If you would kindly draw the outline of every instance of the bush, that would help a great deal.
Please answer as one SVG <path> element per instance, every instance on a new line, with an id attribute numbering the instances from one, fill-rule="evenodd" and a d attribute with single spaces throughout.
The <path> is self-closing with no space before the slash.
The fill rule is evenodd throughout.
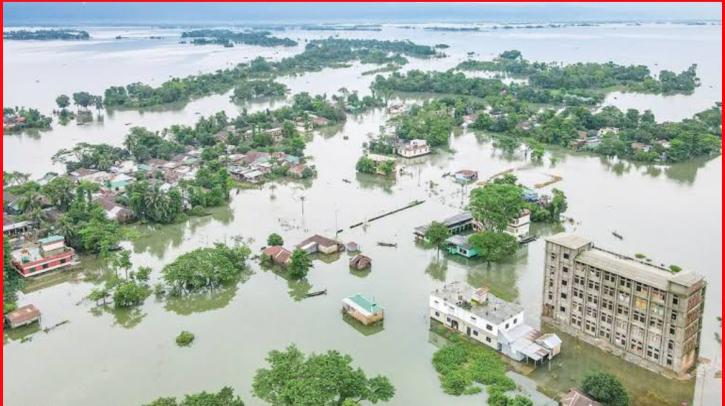
<path id="1" fill-rule="evenodd" d="M 195 339 L 195 335 L 193 333 L 186 331 L 182 331 L 176 339 L 176 344 L 180 347 L 187 347 L 191 346 Z"/>
<path id="2" fill-rule="evenodd" d="M 629 396 L 623 384 L 613 375 L 605 373 L 590 373 L 585 376 L 582 382 L 582 390 L 596 400 L 603 403 L 608 406 L 630 406 L 630 401 Z"/>
<path id="3" fill-rule="evenodd" d="M 267 244 L 269 246 L 283 246 L 284 242 L 283 238 L 279 235 L 275 233 L 273 233 L 268 237 Z"/>
<path id="4" fill-rule="evenodd" d="M 195 206 L 194 208 L 190 210 L 189 215 L 192 216 L 202 216 L 206 214 L 206 209 L 202 206 Z"/>
<path id="5" fill-rule="evenodd" d="M 682 271 L 682 268 L 680 266 L 676 265 L 672 265 L 668 268 L 674 273 L 678 273 Z"/>

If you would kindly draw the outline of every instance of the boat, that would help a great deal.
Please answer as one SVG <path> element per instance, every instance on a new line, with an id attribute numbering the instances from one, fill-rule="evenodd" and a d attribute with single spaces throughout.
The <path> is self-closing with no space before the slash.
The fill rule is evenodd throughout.
<path id="1" fill-rule="evenodd" d="M 623 236 L 616 231 L 614 231 L 613 230 L 612 235 L 615 237 L 621 240 L 623 240 Z"/>
<path id="2" fill-rule="evenodd" d="M 383 247 L 388 247 L 397 248 L 397 243 L 392 243 L 378 242 L 377 245 Z"/>
<path id="3" fill-rule="evenodd" d="M 328 294 L 327 293 L 327 289 L 324 289 L 324 290 L 313 292 L 308 293 L 307 292 L 306 297 L 310 298 L 311 297 L 315 297 Z"/>
<path id="4" fill-rule="evenodd" d="M 343 179 L 343 182 L 349 184 L 353 183 L 351 181 L 347 179 Z"/>
<path id="5" fill-rule="evenodd" d="M 108 248 L 108 249 L 110 252 L 114 252 L 123 250 L 123 247 L 120 245 L 115 245 Z"/>

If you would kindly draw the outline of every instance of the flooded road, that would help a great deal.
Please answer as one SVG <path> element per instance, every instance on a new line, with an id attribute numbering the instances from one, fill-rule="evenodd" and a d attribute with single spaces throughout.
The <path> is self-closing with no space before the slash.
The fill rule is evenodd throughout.
<path id="1" fill-rule="evenodd" d="M 313 157 L 320 176 L 309 182 L 282 182 L 235 194 L 228 208 L 214 209 L 213 215 L 172 226 L 134 226 L 142 237 L 128 243 L 135 266 L 152 266 L 156 280 L 163 265 L 186 252 L 240 235 L 251 240 L 256 253 L 273 231 L 281 234 L 288 248 L 315 233 L 334 238 L 336 229 L 344 229 L 338 238 L 359 243 L 374 262 L 371 273 L 351 273 L 346 256 L 316 259 L 307 280 L 292 282 L 253 263 L 254 275 L 242 285 L 184 302 L 149 298 L 141 308 L 128 312 L 100 311 L 83 299 L 102 279 L 105 271 L 89 257 L 81 273 L 57 275 L 31 283 L 19 303 L 33 303 L 43 311 L 43 328 L 70 321 L 49 333 L 22 331 L 3 337 L 4 405 L 136 406 L 155 398 L 233 386 L 250 406 L 264 405 L 251 395 L 252 378 L 268 352 L 294 343 L 307 352 L 334 349 L 350 354 L 369 375 L 388 375 L 398 391 L 389 405 L 481 405 L 485 395 L 456 398 L 443 394 L 430 360 L 441 339 L 428 329 L 428 293 L 448 282 L 459 280 L 486 287 L 525 306 L 529 324 L 540 325 L 544 238 L 522 248 L 512 260 L 495 265 L 443 256 L 414 243 L 413 228 L 458 213 L 465 205 L 465 191 L 442 174 L 463 169 L 479 170 L 482 180 L 509 168 L 527 186 L 561 175 L 563 181 L 553 185 L 568 194 L 570 223 L 560 226 L 537 226 L 531 231 L 543 237 L 567 228 L 593 239 L 598 246 L 627 254 L 644 253 L 659 263 L 682 265 L 707 275 L 709 282 L 701 356 L 712 360 L 710 378 L 721 364 L 721 348 L 715 339 L 722 302 L 722 157 L 665 167 L 645 166 L 550 150 L 542 164 L 532 164 L 521 154 L 508 155 L 494 149 L 488 139 L 465 131 L 453 135 L 451 151 L 405 162 L 405 175 L 393 181 L 355 174 L 354 166 L 366 141 L 390 117 L 380 109 L 350 118 L 342 128 L 316 133 L 306 152 Z M 519 49 L 531 60 L 576 62 L 611 60 L 679 71 L 697 62 L 703 86 L 692 96 L 670 98 L 633 95 L 611 95 L 607 102 L 623 107 L 652 108 L 660 120 L 677 120 L 709 107 L 721 98 L 721 27 L 621 26 L 504 33 L 445 33 L 385 28 L 384 32 L 340 32 L 340 36 L 407 39 L 426 44 L 448 43 L 450 58 L 428 61 L 411 60 L 410 69 L 451 69 L 472 50 L 485 59 L 506 49 Z M 140 80 L 158 84 L 168 77 L 218 69 L 260 54 L 278 57 L 300 51 L 252 47 L 224 48 L 180 46 L 167 30 L 139 30 L 137 36 L 162 35 L 167 40 L 111 40 L 123 30 L 90 29 L 91 35 L 109 38 L 84 44 L 25 44 L 4 42 L 4 104 L 50 109 L 57 94 L 83 90 L 99 93 L 108 86 Z M 130 123 L 158 130 L 173 124 L 193 124 L 200 116 L 223 110 L 233 117 L 245 107 L 232 104 L 226 94 L 154 111 L 103 112 L 103 120 L 83 127 L 54 125 L 53 132 L 3 137 L 3 168 L 41 175 L 53 168 L 49 159 L 57 150 L 82 141 L 120 145 Z M 693 401 L 696 383 L 680 384 L 658 378 L 579 343 L 566 340 L 562 355 L 530 376 L 543 388 L 557 393 L 573 387 L 580 373 L 603 368 L 618 373 L 640 405 L 659 405 L 648 392 L 652 391 L 670 404 Z M 342 87 L 363 92 L 373 77 L 360 75 L 371 67 L 357 65 L 350 69 L 329 71 L 282 79 L 294 92 L 331 93 Z M 340 312 L 342 298 L 359 292 L 387 307 L 383 331 L 362 331 L 345 322 Z M 696 405 L 722 404 L 721 381 L 700 378 Z M 426 203 L 352 231 L 348 226 L 417 201 Z M 196 333 L 195 346 L 180 350 L 173 340 L 182 329 Z M 326 37 L 325 33 L 293 32 L 279 33 L 294 39 Z M 278 108 L 285 100 L 247 104 L 250 109 Z M 329 295 L 302 300 L 306 292 L 327 289 Z M 398 243 L 398 248 L 377 247 L 379 241 Z M 626 238 L 622 242 L 610 235 L 614 228 Z M 27 391 L 27 382 L 43 382 Z"/>

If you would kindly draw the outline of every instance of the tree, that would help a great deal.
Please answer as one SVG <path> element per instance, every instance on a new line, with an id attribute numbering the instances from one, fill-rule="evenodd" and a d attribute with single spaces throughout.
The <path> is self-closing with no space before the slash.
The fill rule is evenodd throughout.
<path id="1" fill-rule="evenodd" d="M 506 184 L 490 184 L 482 188 L 474 189 L 471 193 L 469 207 L 472 212 L 474 217 L 484 225 L 485 229 L 502 232 L 514 219 L 518 218 L 520 211 L 523 207 L 522 192 L 520 188 L 514 185 Z"/>
<path id="2" fill-rule="evenodd" d="M 198 394 L 188 395 L 180 402 L 173 398 L 160 398 L 144 406 L 244 406 L 244 404 L 238 396 L 235 396 L 233 389 L 225 387 L 218 393 L 212 393 L 202 392 Z"/>
<path id="3" fill-rule="evenodd" d="M 585 376 L 582 382 L 582 390 L 595 400 L 601 402 L 606 406 L 630 406 L 630 398 L 623 384 L 613 375 L 607 373 L 599 372 L 597 373 L 590 373 Z"/>
<path id="4" fill-rule="evenodd" d="M 361 369 L 353 369 L 351 357 L 335 351 L 330 351 L 324 354 L 307 356 L 298 350 L 294 345 L 283 351 L 271 351 L 266 359 L 271 368 L 258 370 L 254 378 L 253 391 L 256 396 L 273 406 L 322 406 L 355 405 L 365 401 L 375 404 L 388 401 L 394 397 L 395 389 L 387 377 L 377 376 L 369 379 Z"/>
<path id="5" fill-rule="evenodd" d="M 214 248 L 201 248 L 182 255 L 173 262 L 165 266 L 162 271 L 162 276 L 164 280 L 171 289 L 171 293 L 177 296 L 202 291 L 215 289 L 238 281 L 247 268 L 246 262 L 251 253 L 248 247 L 238 242 L 235 246 L 230 247 L 217 243 Z"/>
<path id="6" fill-rule="evenodd" d="M 18 198 L 17 203 L 18 208 L 21 214 L 25 214 L 41 209 L 41 202 L 42 196 L 37 192 L 32 190 L 27 192 Z"/>
<path id="7" fill-rule="evenodd" d="M 372 174 L 376 174 L 376 169 L 375 162 L 371 159 L 363 155 L 356 164 L 356 171 L 361 173 Z"/>
<path id="8" fill-rule="evenodd" d="M 95 103 L 95 96 L 92 95 L 86 92 L 79 92 L 73 94 L 73 101 L 76 106 L 86 109 L 90 106 Z"/>
<path id="9" fill-rule="evenodd" d="M 283 238 L 279 235 L 275 233 L 273 233 L 268 237 L 267 244 L 269 246 L 283 246 L 284 242 Z"/>
<path id="10" fill-rule="evenodd" d="M 17 273 L 12 263 L 12 250 L 8 238 L 3 238 L 3 314 L 5 314 L 16 309 L 17 293 L 23 286 L 23 282 L 21 278 Z"/>
<path id="11" fill-rule="evenodd" d="M 446 241 L 450 234 L 448 227 L 444 224 L 439 222 L 432 222 L 426 231 L 425 236 L 426 241 L 433 245 L 437 248 L 437 254 L 439 257 L 440 249 L 441 245 Z"/>
<path id="12" fill-rule="evenodd" d="M 298 248 L 294 250 L 291 257 L 291 261 L 289 267 L 289 273 L 293 278 L 300 279 L 304 278 L 307 274 L 312 266 L 312 262 L 306 252 Z"/>
<path id="13" fill-rule="evenodd" d="M 75 194 L 76 184 L 68 177 L 64 176 L 60 176 L 55 178 L 42 187 L 43 192 L 53 203 L 59 210 L 63 211 L 67 210 L 70 205 L 75 198 Z"/>
<path id="14" fill-rule="evenodd" d="M 477 234 L 470 237 L 469 244 L 479 252 L 479 256 L 488 262 L 497 262 L 516 253 L 519 245 L 515 237 L 509 234 L 502 232 L 485 231 Z"/>
<path id="15" fill-rule="evenodd" d="M 70 98 L 66 95 L 61 95 L 56 98 L 56 103 L 59 108 L 63 110 L 70 106 Z"/>

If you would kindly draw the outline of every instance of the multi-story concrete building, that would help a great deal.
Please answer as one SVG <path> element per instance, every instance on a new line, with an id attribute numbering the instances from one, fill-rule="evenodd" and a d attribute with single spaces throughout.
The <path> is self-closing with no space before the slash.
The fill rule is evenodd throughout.
<path id="1" fill-rule="evenodd" d="M 592 241 L 572 234 L 559 234 L 547 239 L 545 257 L 545 271 L 543 299 L 543 318 L 564 331 L 655 372 L 672 377 L 684 375 L 694 368 L 699 352 L 706 285 L 704 277 L 686 269 L 678 272 L 643 261 L 596 248 Z"/>
<path id="2" fill-rule="evenodd" d="M 532 361 L 536 364 L 551 359 L 560 352 L 562 341 L 554 334 L 544 334 L 525 323 L 523 307 L 503 300 L 490 293 L 488 288 L 475 288 L 463 282 L 454 282 L 430 294 L 430 317 L 455 331 L 496 350 L 517 361 Z"/>

